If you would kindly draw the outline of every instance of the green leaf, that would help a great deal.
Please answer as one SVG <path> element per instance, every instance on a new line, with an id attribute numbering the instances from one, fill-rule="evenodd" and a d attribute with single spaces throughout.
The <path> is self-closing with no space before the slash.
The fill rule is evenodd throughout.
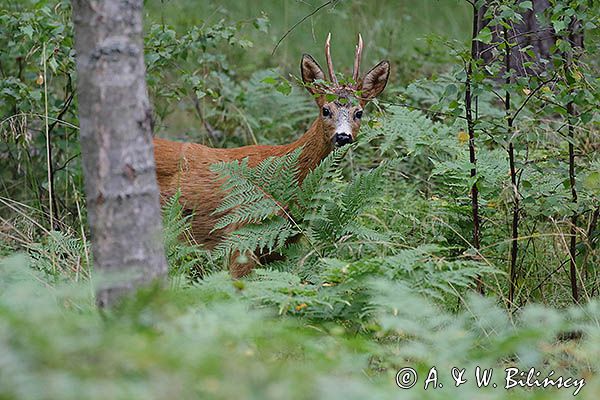
<path id="1" fill-rule="evenodd" d="M 533 8 L 532 1 L 526 0 L 528 1 L 523 1 L 518 4 L 518 5 L 521 9 L 525 9 L 532 10 Z"/>
<path id="2" fill-rule="evenodd" d="M 587 189 L 595 193 L 600 193 L 600 172 L 596 171 L 592 172 L 584 179 L 583 184 Z"/>
<path id="3" fill-rule="evenodd" d="M 475 40 L 482 42 L 482 43 L 487 44 L 491 43 L 492 39 L 492 33 L 488 27 L 483 27 L 485 28 L 481 29 Z"/>
<path id="4" fill-rule="evenodd" d="M 277 79 L 276 78 L 271 76 L 267 76 L 260 81 L 267 84 L 273 85 L 277 83 Z"/>
<path id="5" fill-rule="evenodd" d="M 331 102 L 337 99 L 338 96 L 337 95 L 328 93 L 328 94 L 325 95 L 326 100 L 327 102 Z"/>
<path id="6" fill-rule="evenodd" d="M 270 22 L 268 17 L 265 13 L 260 17 L 256 18 L 253 25 L 258 30 L 265 33 L 268 33 L 269 22 Z"/>
<path id="7" fill-rule="evenodd" d="M 48 61 L 48 65 L 55 74 L 58 69 L 58 63 L 55 57 L 51 57 Z"/>
<path id="8" fill-rule="evenodd" d="M 552 23 L 554 29 L 557 34 L 566 28 L 568 24 L 567 21 L 563 20 L 553 20 Z"/>
<path id="9" fill-rule="evenodd" d="M 450 84 L 448 85 L 447 85 L 444 92 L 444 96 L 447 97 L 457 93 L 458 90 L 456 85 L 454 84 Z"/>
<path id="10" fill-rule="evenodd" d="M 31 39 L 33 38 L 34 31 L 32 26 L 28 25 L 20 27 L 20 31 Z"/>
<path id="11" fill-rule="evenodd" d="M 283 81 L 283 82 L 278 85 L 277 84 L 276 90 L 281 93 L 287 96 L 288 95 L 290 94 L 292 90 L 292 86 L 286 81 Z"/>
<path id="12" fill-rule="evenodd" d="M 592 119 L 593 115 L 592 112 L 589 111 L 582 114 L 581 113 L 580 119 L 581 117 L 581 122 L 585 124 L 589 123 Z"/>
<path id="13" fill-rule="evenodd" d="M 198 88 L 195 92 L 197 99 L 201 99 L 206 96 L 206 92 L 203 91 L 199 89 Z"/>

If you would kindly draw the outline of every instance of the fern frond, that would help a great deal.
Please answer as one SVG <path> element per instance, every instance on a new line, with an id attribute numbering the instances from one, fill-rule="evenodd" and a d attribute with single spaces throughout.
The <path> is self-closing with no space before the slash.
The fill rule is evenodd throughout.
<path id="1" fill-rule="evenodd" d="M 272 199 L 264 197 L 248 204 L 243 204 L 236 208 L 219 219 L 213 229 L 222 229 L 231 225 L 247 223 L 256 223 L 262 221 L 275 214 L 282 208 Z"/>
<path id="2" fill-rule="evenodd" d="M 359 173 L 350 184 L 349 183 L 341 193 L 329 198 L 328 202 L 322 207 L 321 211 L 310 217 L 312 233 L 321 241 L 336 241 L 344 234 L 349 224 L 356 220 L 362 211 L 378 197 L 383 181 L 383 174 L 391 163 L 383 163 L 376 168 L 367 172 Z"/>
<path id="3" fill-rule="evenodd" d="M 264 160 L 254 168 L 250 168 L 247 159 L 218 164 L 210 168 L 224 180 L 223 188 L 227 193 L 215 213 L 225 213 L 215 224 L 214 229 L 221 229 L 231 226 L 243 225 L 221 242 L 215 250 L 214 255 L 223 256 L 230 254 L 235 250 L 243 252 L 260 250 L 271 252 L 276 249 L 284 246 L 285 242 L 289 237 L 298 233 L 298 229 L 292 226 L 291 222 L 279 216 L 283 209 L 295 201 L 298 191 L 298 160 L 302 149 L 298 149 L 281 157 L 271 157 Z"/>
<path id="4" fill-rule="evenodd" d="M 193 214 L 185 215 L 183 207 L 180 202 L 181 192 L 177 191 L 173 196 L 166 200 L 162 208 L 165 251 L 170 269 L 170 275 L 187 273 L 195 269 L 205 270 L 218 268 L 210 262 L 210 258 L 207 250 L 203 249 L 200 245 L 191 242 L 187 237 L 191 237 L 190 231 Z"/>
<path id="5" fill-rule="evenodd" d="M 276 217 L 271 220 L 266 221 L 260 224 L 252 224 L 246 225 L 227 236 L 214 250 L 214 255 L 219 256 L 228 256 L 235 250 L 240 251 L 241 253 L 257 251 L 261 252 L 265 251 L 270 253 L 276 249 L 281 248 L 285 245 L 286 240 L 298 233 L 289 221 L 280 217 Z"/>
<path id="6" fill-rule="evenodd" d="M 348 151 L 349 146 L 345 146 L 336 149 L 325 158 L 321 162 L 319 165 L 309 172 L 303 181 L 301 188 L 298 195 L 298 201 L 301 206 L 308 209 L 315 206 L 313 202 L 320 191 L 324 182 L 329 182 L 340 179 L 341 173 L 338 167 L 337 168 Z"/>

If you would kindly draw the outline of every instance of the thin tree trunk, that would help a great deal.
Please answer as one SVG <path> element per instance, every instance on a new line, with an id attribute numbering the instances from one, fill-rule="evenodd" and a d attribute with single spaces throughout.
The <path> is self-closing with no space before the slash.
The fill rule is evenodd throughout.
<path id="1" fill-rule="evenodd" d="M 597 282 L 598 273 L 595 268 L 593 272 L 595 274 L 588 279 L 588 268 L 587 264 L 590 256 L 595 249 L 596 245 L 598 241 L 598 234 L 596 231 L 597 226 L 600 215 L 600 206 L 596 206 L 592 213 L 586 236 L 587 238 L 587 247 L 582 263 L 582 270 L 584 270 L 586 275 L 586 279 L 589 283 L 591 280 L 591 296 L 594 296 L 598 287 Z"/>
<path id="2" fill-rule="evenodd" d="M 573 205 L 577 205 L 578 197 L 576 188 L 575 153 L 575 131 L 574 127 L 576 112 L 574 103 L 571 100 L 566 106 L 568 127 L 569 179 Z M 579 301 L 577 262 L 576 257 L 578 213 L 575 209 L 570 218 L 569 271 L 572 295 L 575 304 Z M 583 49 L 583 32 L 581 24 L 576 18 L 570 22 L 568 39 L 573 49 L 563 55 L 564 59 L 563 64 L 565 77 L 570 73 L 569 71 L 576 65 L 578 57 L 578 50 Z"/>
<path id="3" fill-rule="evenodd" d="M 511 244 L 509 274 L 509 291 L 508 306 L 512 308 L 514 301 L 514 297 L 516 285 L 516 267 L 518 251 L 519 202 L 519 195 L 516 171 L 513 140 L 512 136 L 514 131 L 513 122 L 513 118 L 511 115 L 511 99 L 510 92 L 507 88 L 505 95 L 505 112 L 507 120 L 507 135 L 509 143 L 508 152 L 511 183 L 513 194 L 513 204 L 511 230 Z M 511 81 L 511 47 L 509 44 L 508 31 L 506 27 L 503 29 L 505 48 L 505 63 L 506 85 L 509 85 Z"/>
<path id="4" fill-rule="evenodd" d="M 474 121 L 472 109 L 473 98 L 471 89 L 472 83 L 473 65 L 476 61 L 478 57 L 478 43 L 475 39 L 478 33 L 479 19 L 479 11 L 477 6 L 473 3 L 473 16 L 471 46 L 471 57 L 467 64 L 465 87 L 465 110 L 469 140 L 469 153 L 471 166 L 470 175 L 472 179 L 477 175 L 476 162 L 476 153 L 475 142 Z M 478 189 L 475 181 L 473 183 L 471 189 L 472 217 L 473 221 L 473 246 L 478 252 L 480 248 L 480 224 L 478 198 Z M 479 274 L 476 279 L 477 283 L 477 292 L 484 294 L 483 282 Z"/>
<path id="5" fill-rule="evenodd" d="M 577 225 L 578 215 L 576 211 L 574 211 L 570 219 L 570 237 L 569 252 L 570 276 L 572 296 L 575 303 L 579 303 L 579 298 L 577 280 L 576 246 L 577 242 Z M 575 176 L 573 162 L 574 164 L 573 148 L 572 150 L 573 145 L 569 142 L 569 153 L 570 163 L 569 170 L 570 180 L 572 187 L 572 201 L 577 204 L 577 194 L 574 186 L 575 182 Z M 569 135 L 572 139 L 573 136 Z"/>
<path id="6" fill-rule="evenodd" d="M 165 276 L 167 269 L 162 234 L 162 227 L 152 143 L 151 115 L 145 80 L 142 32 L 142 0 L 112 0 L 96 1 L 74 0 L 73 5 L 73 18 L 75 25 L 75 45 L 77 53 L 78 90 L 81 144 L 87 203 L 95 268 L 104 275 L 98 284 L 97 301 L 100 306 L 110 305 L 121 295 L 135 286 Z M 111 276 L 110 281 L 105 278 L 109 272 Z"/>
<path id="7" fill-rule="evenodd" d="M 570 265 L 569 271 L 572 296 L 575 303 L 578 303 L 579 297 L 577 279 L 577 267 L 576 256 L 577 234 L 578 212 L 574 210 L 570 220 L 569 267 Z M 569 141 L 568 145 L 569 159 L 569 179 L 572 198 L 572 202 L 576 205 L 578 201 L 576 186 L 575 161 L 574 143 L 575 139 L 574 132 L 573 120 L 575 113 L 573 102 L 569 102 L 567 106 L 568 132 Z"/>

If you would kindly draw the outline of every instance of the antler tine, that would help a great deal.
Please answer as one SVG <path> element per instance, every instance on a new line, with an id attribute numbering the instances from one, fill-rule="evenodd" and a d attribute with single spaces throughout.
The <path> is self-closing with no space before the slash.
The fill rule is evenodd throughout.
<path id="1" fill-rule="evenodd" d="M 338 83 L 337 79 L 334 72 L 333 65 L 330 52 L 330 47 L 331 33 L 329 33 L 327 37 L 325 47 L 326 59 L 328 70 L 329 75 L 331 82 L 335 85 L 339 84 Z"/>
<path id="2" fill-rule="evenodd" d="M 363 42 L 361 34 L 359 32 L 358 37 L 358 43 L 356 47 L 355 54 L 354 66 L 353 71 L 353 80 L 358 83 L 359 75 L 360 65 L 362 54 L 363 46 Z"/>

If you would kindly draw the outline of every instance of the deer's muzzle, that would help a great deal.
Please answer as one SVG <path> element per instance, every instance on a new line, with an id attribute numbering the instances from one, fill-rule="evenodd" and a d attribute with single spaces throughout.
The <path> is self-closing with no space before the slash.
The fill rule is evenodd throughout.
<path id="1" fill-rule="evenodd" d="M 336 133 L 335 136 L 335 145 L 338 147 L 344 146 L 344 145 L 352 143 L 353 139 L 351 135 L 346 133 Z"/>

